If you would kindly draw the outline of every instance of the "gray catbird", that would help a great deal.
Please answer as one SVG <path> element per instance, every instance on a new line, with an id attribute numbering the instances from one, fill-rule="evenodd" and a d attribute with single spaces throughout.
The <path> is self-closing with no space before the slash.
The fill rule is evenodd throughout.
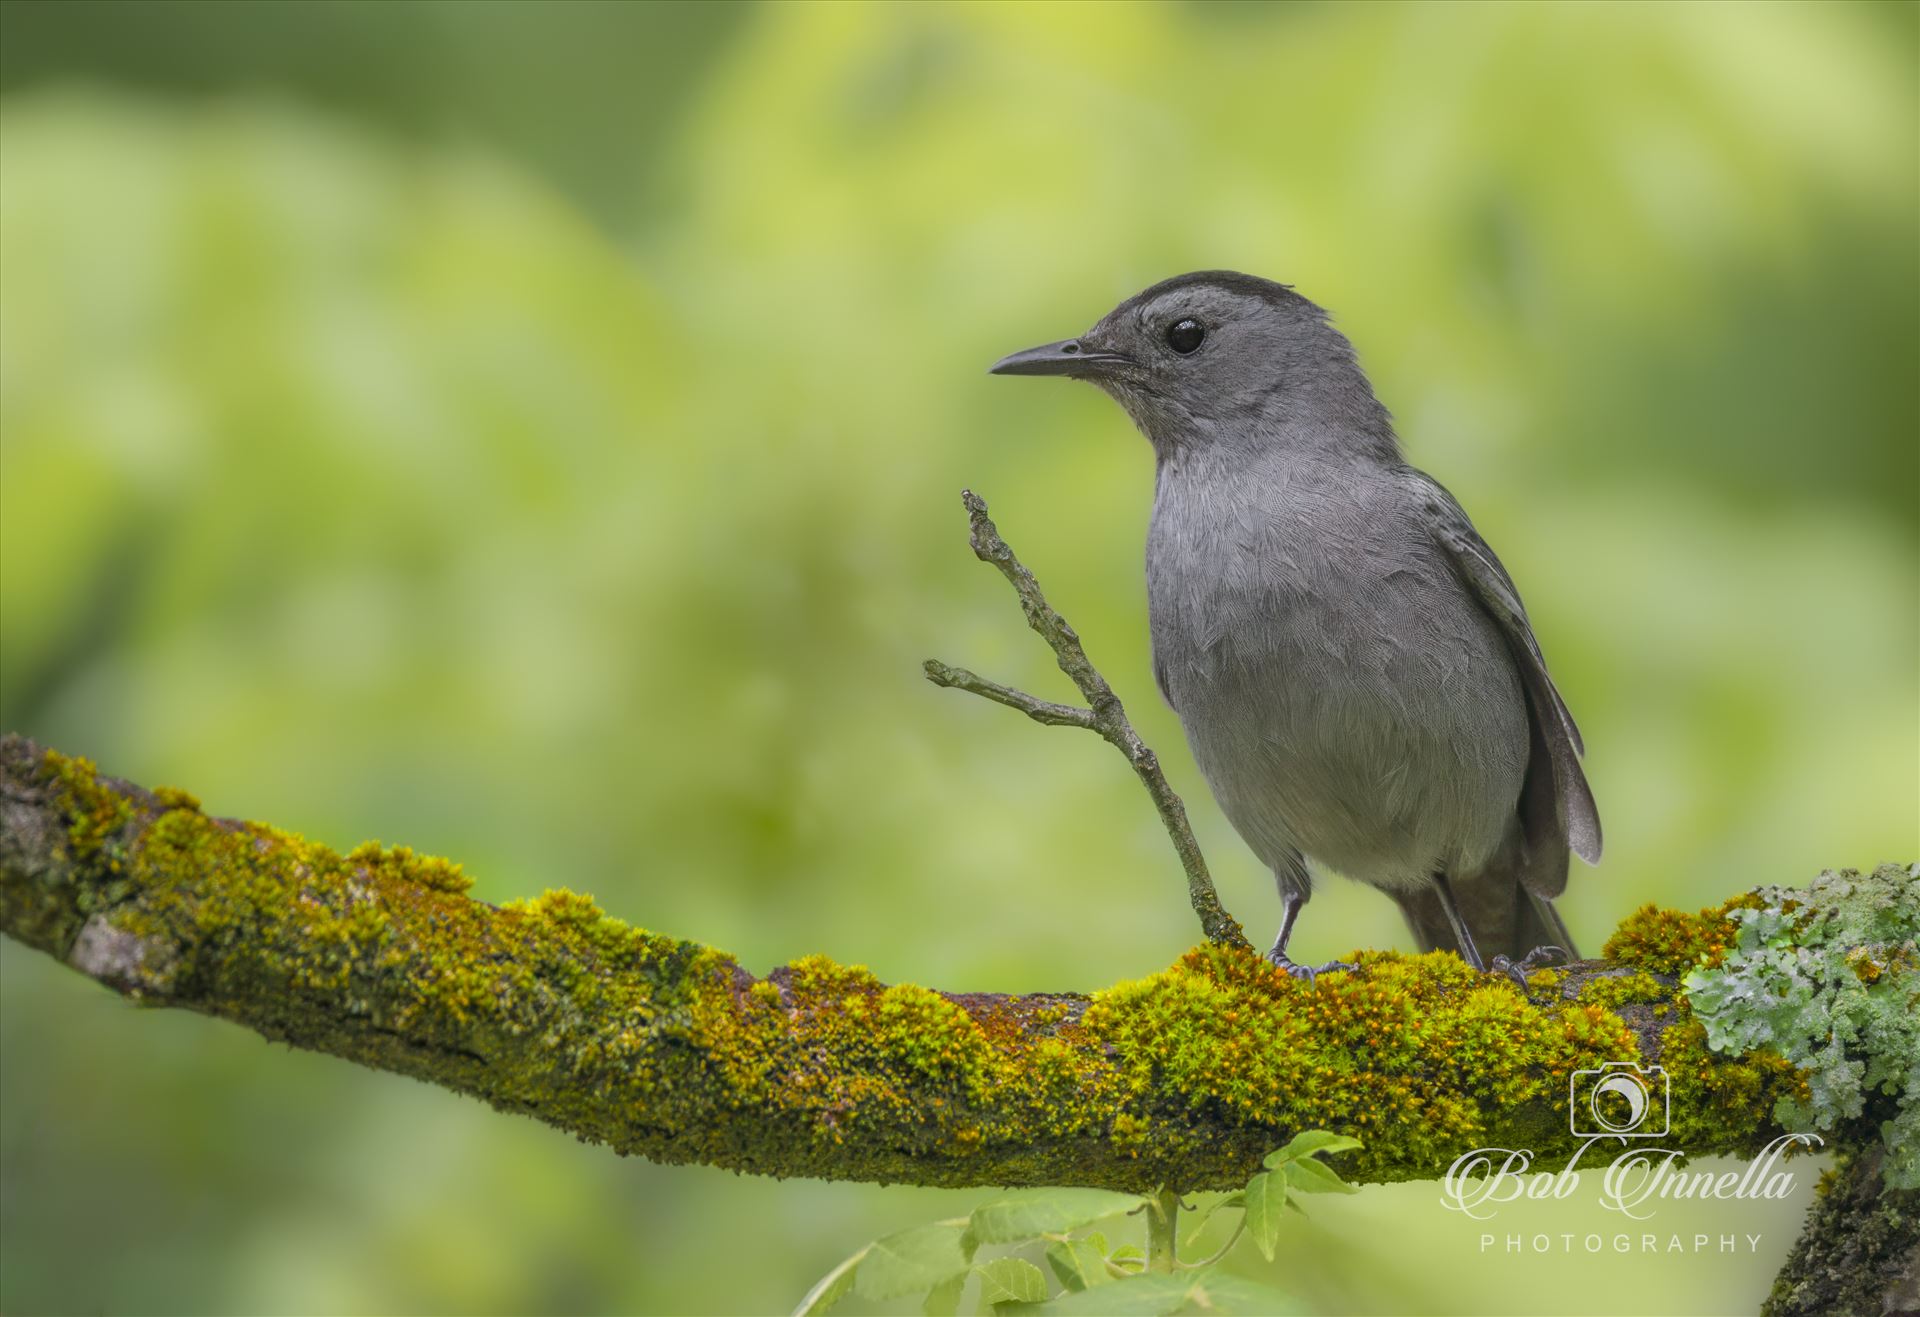
<path id="1" fill-rule="evenodd" d="M 1320 307 L 1283 284 L 1215 270 L 1168 279 L 1123 302 L 1083 336 L 1009 355 L 991 369 L 998 374 L 1062 375 L 1092 381 L 1117 400 L 1152 444 L 1158 464 L 1146 562 L 1154 673 L 1180 718 L 1198 764 L 1230 822 L 1275 875 L 1285 912 L 1269 959 L 1292 972 L 1312 976 L 1285 953 L 1297 915 L 1312 893 L 1308 861 L 1380 888 L 1398 901 L 1423 949 L 1453 946 L 1477 969 L 1484 949 L 1513 976 L 1555 953 L 1577 954 L 1551 900 L 1566 887 L 1569 846 L 1591 864 L 1602 851 L 1598 814 L 1580 765 L 1581 737 L 1550 676 L 1513 582 L 1447 489 L 1403 460 L 1392 424 L 1346 340 Z"/>

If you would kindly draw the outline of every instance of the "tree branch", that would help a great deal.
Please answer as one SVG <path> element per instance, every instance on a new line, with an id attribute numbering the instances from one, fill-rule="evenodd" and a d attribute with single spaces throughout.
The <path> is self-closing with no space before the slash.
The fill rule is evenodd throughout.
<path id="1" fill-rule="evenodd" d="M 811 956 L 757 979 L 720 951 L 628 927 L 565 890 L 500 907 L 469 899 L 457 864 L 367 845 L 344 856 L 269 826 L 211 818 L 184 792 L 143 790 L 14 736 L 0 744 L 0 929 L 132 998 L 231 1019 L 271 1038 L 462 1091 L 628 1153 L 770 1174 L 947 1185 L 1009 1184 L 1201 1189 L 1243 1183 L 1263 1154 L 1307 1127 L 1357 1133 L 1368 1145 L 1342 1170 L 1363 1181 L 1437 1176 L 1458 1153 L 1489 1143 L 1533 1147 L 1543 1160 L 1569 1145 L 1565 1080 L 1570 1070 L 1631 1056 L 1675 1070 L 1675 1131 L 1690 1152 L 1754 1150 L 1775 1132 L 1771 1098 L 1793 1079 L 1784 1063 L 1710 1055 L 1660 949 L 1538 974 L 1531 999 L 1502 977 L 1474 974 L 1454 956 L 1360 953 L 1361 970 L 1302 985 L 1243 948 L 1202 946 L 1162 973 L 1094 995 L 937 993 Z M 1664 923 L 1648 947 L 1667 948 L 1678 934 Z"/>
<path id="2" fill-rule="evenodd" d="M 1664 1066 L 1672 1083 L 1668 1145 L 1693 1154 L 1752 1155 L 1779 1135 L 1778 1100 L 1806 1097 L 1805 1076 L 1768 1049 L 1734 1057 L 1712 1051 L 1678 976 L 1727 954 L 1748 896 L 1693 916 L 1645 906 L 1608 941 L 1607 959 L 1536 972 L 1524 994 L 1503 976 L 1476 974 L 1451 954 L 1354 953 L 1359 969 L 1301 983 L 1242 946 L 1199 946 L 1166 971 L 1092 995 L 938 993 L 809 956 L 757 979 L 719 951 L 626 926 L 565 889 L 500 907 L 470 899 L 458 864 L 370 844 L 343 855 L 267 825 L 210 818 L 186 792 L 145 789 L 97 774 L 91 765 L 11 736 L 0 739 L 0 929 L 132 999 L 227 1018 L 273 1039 L 466 1093 L 623 1152 L 773 1175 L 936 1185 L 1082 1185 L 1144 1192 L 1235 1187 L 1294 1133 L 1321 1127 L 1363 1139 L 1340 1167 L 1353 1182 L 1438 1178 L 1461 1154 L 1479 1147 L 1529 1148 L 1537 1168 L 1561 1165 L 1579 1142 L 1568 1129 L 1568 1077 L 1613 1060 Z M 1864 1310 L 1913 1292 L 1916 1195 L 1878 1184 L 1880 1097 L 1836 1134 L 1849 1169 L 1814 1216 L 1771 1301 L 1775 1315 Z M 1898 967 L 1883 948 L 1846 962 L 1873 979 Z M 1884 868 L 1869 879 L 1883 891 L 1906 891 L 1920 871 Z"/>
<path id="3" fill-rule="evenodd" d="M 1920 1190 L 1889 1189 L 1882 1178 L 1883 1148 L 1870 1144 L 1841 1153 L 1832 1182 L 1813 1206 L 1799 1241 L 1777 1278 L 1763 1310 L 1765 1317 L 1828 1317 L 1832 1314 L 1857 1313 L 1871 1317 L 1920 1311 Z"/>
<path id="4" fill-rule="evenodd" d="M 936 685 L 968 691 L 1015 709 L 1044 724 L 1080 727 L 1097 732 L 1125 756 L 1148 791 L 1187 876 L 1190 902 L 1209 941 L 1223 946 L 1250 947 L 1241 927 L 1222 907 L 1179 796 L 1172 790 L 1154 755 L 1132 726 L 1116 693 L 1088 658 L 1074 628 L 1048 604 L 1036 580 L 1003 539 L 988 514 L 987 504 L 969 489 L 961 493 L 970 521 L 970 543 L 977 557 L 999 569 L 1015 589 L 1029 626 L 1053 648 L 1060 669 L 1073 680 L 1091 707 L 1086 708 L 1052 703 L 932 659 L 924 664 L 926 675 Z"/>

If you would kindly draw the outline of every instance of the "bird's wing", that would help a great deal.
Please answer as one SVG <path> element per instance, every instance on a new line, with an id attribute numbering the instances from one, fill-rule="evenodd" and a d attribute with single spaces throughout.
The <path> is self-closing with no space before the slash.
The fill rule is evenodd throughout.
<path id="1" fill-rule="evenodd" d="M 1565 848 L 1569 846 L 1590 864 L 1599 862 L 1603 837 L 1595 803 L 1579 762 L 1584 746 L 1577 727 L 1553 681 L 1513 581 L 1451 494 L 1434 479 L 1411 469 L 1429 531 L 1462 582 L 1500 630 L 1513 657 L 1527 699 L 1532 747 L 1520 808 L 1529 850 L 1557 849 L 1558 861 L 1544 853 L 1525 868 L 1534 879 L 1527 885 L 1539 895 L 1552 897 L 1565 888 Z"/>

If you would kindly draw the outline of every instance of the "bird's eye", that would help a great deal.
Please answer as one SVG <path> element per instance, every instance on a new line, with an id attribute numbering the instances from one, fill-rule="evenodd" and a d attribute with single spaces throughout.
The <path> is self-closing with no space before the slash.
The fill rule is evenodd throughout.
<path id="1" fill-rule="evenodd" d="M 1200 346 L 1205 336 L 1205 328 L 1196 321 L 1189 318 L 1174 323 L 1167 331 L 1166 337 L 1169 345 L 1174 351 L 1182 355 L 1190 354 Z"/>

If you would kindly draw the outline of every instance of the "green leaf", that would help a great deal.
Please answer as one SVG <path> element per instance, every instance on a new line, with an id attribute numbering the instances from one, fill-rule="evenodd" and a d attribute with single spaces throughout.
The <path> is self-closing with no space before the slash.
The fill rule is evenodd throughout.
<path id="1" fill-rule="evenodd" d="M 1268 1154 L 1262 1164 L 1269 1169 L 1278 1169 L 1287 1162 L 1304 1159 L 1314 1154 L 1324 1154 L 1359 1148 L 1364 1145 L 1357 1139 L 1323 1130 L 1311 1130 L 1300 1133 L 1282 1148 Z"/>
<path id="2" fill-rule="evenodd" d="M 974 1272 L 981 1277 L 981 1299 L 984 1304 L 1013 1303 L 1030 1304 L 1045 1301 L 1047 1290 L 1044 1274 L 1033 1263 L 1017 1257 L 1002 1257 L 976 1267 Z"/>
<path id="3" fill-rule="evenodd" d="M 1245 1228 L 1265 1258 L 1270 1261 L 1275 1257 L 1275 1247 L 1281 1231 L 1282 1214 L 1287 1202 L 1287 1187 L 1283 1173 L 1263 1171 L 1256 1174 L 1245 1189 Z"/>
<path id="4" fill-rule="evenodd" d="M 828 1272 L 805 1295 L 793 1312 L 792 1317 L 810 1317 L 828 1312 L 855 1282 L 856 1269 L 869 1250 L 863 1248 Z"/>
<path id="5" fill-rule="evenodd" d="M 932 1288 L 922 1306 L 923 1317 L 953 1317 L 957 1314 L 961 1297 L 968 1277 L 967 1273 L 962 1273 Z"/>
<path id="6" fill-rule="evenodd" d="M 931 1289 L 969 1270 L 969 1257 L 961 1242 L 966 1232 L 966 1221 L 958 1220 L 927 1224 L 892 1234 L 870 1245 L 856 1272 L 855 1289 L 863 1299 L 882 1300 Z"/>
<path id="7" fill-rule="evenodd" d="M 1359 1193 L 1358 1187 L 1344 1181 L 1334 1170 L 1315 1158 L 1308 1158 L 1284 1163 L 1283 1171 L 1288 1185 L 1295 1191 L 1305 1193 Z"/>
<path id="8" fill-rule="evenodd" d="M 1073 1230 L 1113 1215 L 1135 1209 L 1144 1201 L 1141 1196 L 1094 1189 L 1043 1189 L 1011 1195 L 976 1209 L 971 1216 L 971 1229 L 981 1243 L 1012 1243 Z"/>
<path id="9" fill-rule="evenodd" d="M 1268 1286 L 1216 1270 L 1191 1273 L 1189 1310 L 1240 1317 L 1284 1317 L 1306 1311 L 1304 1306 L 1291 1295 Z"/>
<path id="10" fill-rule="evenodd" d="M 1106 1283 L 1112 1279 L 1106 1265 L 1106 1241 L 1098 1234 L 1086 1237 L 1055 1241 L 1046 1248 L 1046 1261 L 1063 1286 L 1070 1291 L 1078 1291 Z"/>
<path id="11" fill-rule="evenodd" d="M 1145 1259 L 1145 1252 L 1137 1245 L 1125 1244 L 1115 1248 L 1108 1254 L 1108 1260 L 1117 1264 L 1136 1263 L 1144 1265 Z"/>
<path id="12" fill-rule="evenodd" d="M 1187 1311 L 1255 1317 L 1271 1317 L 1302 1312 L 1301 1306 L 1285 1293 L 1211 1269 L 1180 1274 L 1152 1273 L 1122 1280 L 1098 1290 L 1064 1294 L 1029 1311 L 1039 1314 L 1057 1314 L 1061 1317 L 1163 1317 Z"/>
<path id="13" fill-rule="evenodd" d="M 1100 1289 L 1063 1294 L 1035 1309 L 1035 1313 L 1058 1314 L 1062 1317 L 1159 1317 L 1180 1312 L 1191 1298 L 1194 1275 L 1148 1273 L 1123 1279 Z"/>

